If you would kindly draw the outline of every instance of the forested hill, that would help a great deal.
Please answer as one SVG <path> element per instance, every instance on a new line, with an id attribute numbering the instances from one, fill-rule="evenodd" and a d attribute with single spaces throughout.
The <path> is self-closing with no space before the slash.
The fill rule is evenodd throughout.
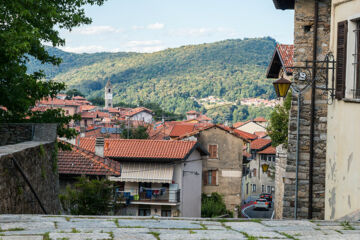
<path id="1" fill-rule="evenodd" d="M 152 53 L 110 53 L 80 54 L 68 53 L 57 49 L 49 48 L 51 53 L 63 58 L 63 62 L 60 67 L 42 66 L 49 77 L 59 81 L 64 81 L 71 88 L 77 88 L 89 97 L 103 96 L 103 88 L 109 79 L 114 87 L 114 102 L 138 103 L 139 101 L 159 103 L 165 110 L 179 113 L 183 113 L 191 109 L 199 109 L 200 107 L 193 98 L 197 99 L 213 95 L 228 101 L 235 102 L 242 98 L 251 97 L 274 98 L 274 93 L 271 82 L 265 78 L 265 72 L 275 47 L 276 41 L 271 37 L 239 40 L 228 40 L 212 43 L 185 46 Z M 29 63 L 29 71 L 40 68 L 38 63 L 33 62 Z"/>

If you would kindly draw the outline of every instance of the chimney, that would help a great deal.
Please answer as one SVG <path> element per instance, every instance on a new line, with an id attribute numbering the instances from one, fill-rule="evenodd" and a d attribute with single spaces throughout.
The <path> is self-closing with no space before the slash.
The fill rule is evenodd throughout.
<path id="1" fill-rule="evenodd" d="M 96 137 L 95 148 L 95 153 L 97 156 L 104 157 L 104 138 L 102 137 L 98 137 L 97 139 Z"/>
<path id="2" fill-rule="evenodd" d="M 80 128 L 80 137 L 85 137 L 85 128 L 86 127 L 82 126 Z"/>

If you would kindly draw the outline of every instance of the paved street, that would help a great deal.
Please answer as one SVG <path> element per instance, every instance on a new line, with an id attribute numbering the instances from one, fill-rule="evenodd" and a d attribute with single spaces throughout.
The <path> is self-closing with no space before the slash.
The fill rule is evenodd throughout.
<path id="1" fill-rule="evenodd" d="M 295 221 L 291 220 L 285 221 L 255 220 L 225 219 L 200 219 L 142 218 L 138 217 L 130 218 L 111 216 L 75 216 L 52 216 L 30 215 L 0 215 L 0 239 L 5 240 L 53 240 L 58 239 L 79 240 L 94 239 L 121 240 L 128 239 L 157 240 L 162 239 L 167 240 L 178 239 L 182 240 L 219 239 L 251 239 L 251 240 L 264 238 L 271 239 L 297 239 L 301 240 L 320 239 L 335 239 L 339 240 L 344 239 L 360 239 L 360 222 L 350 223 L 322 221 Z"/>
<path id="2" fill-rule="evenodd" d="M 254 205 L 252 205 L 244 209 L 244 213 L 250 218 L 259 218 L 270 219 L 272 216 L 273 211 L 273 207 L 268 210 L 262 209 L 255 209 Z"/>

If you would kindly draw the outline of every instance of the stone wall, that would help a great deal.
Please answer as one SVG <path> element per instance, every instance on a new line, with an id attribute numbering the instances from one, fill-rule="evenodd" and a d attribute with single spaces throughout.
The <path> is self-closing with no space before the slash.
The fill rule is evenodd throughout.
<path id="1" fill-rule="evenodd" d="M 321 91 L 317 90 L 315 96 L 316 100 L 315 105 L 314 162 L 313 175 L 313 192 L 312 217 L 316 219 L 324 219 L 325 163 L 326 165 L 326 138 L 327 116 L 327 103 L 326 96 L 322 95 Z M 305 93 L 302 101 L 300 121 L 300 145 L 298 213 L 298 218 L 307 218 L 309 210 L 309 169 L 310 149 L 311 87 Z M 314 26 L 314 11 L 315 1 L 303 0 L 295 0 L 294 51 L 294 66 L 304 66 L 304 60 L 312 61 Z M 297 103 L 297 98 L 294 93 L 292 101 L 292 105 L 290 114 L 289 137 L 288 153 L 284 191 L 283 214 L 284 218 L 294 218 L 295 190 L 295 173 L 296 141 Z M 330 1 L 324 0 L 319 0 L 319 16 L 317 46 L 317 60 L 323 60 L 329 49 L 330 15 L 331 12 Z M 303 87 L 304 83 L 295 82 L 299 88 Z M 321 85 L 318 81 L 316 85 Z"/>
<path id="2" fill-rule="evenodd" d="M 210 144 L 218 145 L 218 158 L 214 159 L 210 159 L 208 158 L 203 161 L 203 171 L 213 170 L 217 170 L 217 185 L 203 185 L 202 190 L 204 194 L 211 194 L 212 192 L 216 192 L 224 196 L 224 199 L 227 209 L 233 211 L 236 217 L 237 209 L 241 203 L 242 159 L 243 140 L 221 129 L 214 127 L 200 132 L 199 142 L 206 150 Z"/>
<path id="3" fill-rule="evenodd" d="M 55 144 L 57 124 L 0 124 L 0 131 L 5 135 L 0 135 L 1 143 L 9 145 L 0 146 L 0 214 L 29 214 L 44 213 L 21 172 L 22 171 L 40 199 L 47 213 L 56 214 L 60 213 L 60 204 L 58 199 L 59 189 L 59 180 L 57 168 L 57 147 Z M 15 161 L 20 166 L 16 167 Z"/>
<path id="4" fill-rule="evenodd" d="M 44 214 L 39 204 L 14 163 L 13 160 L 15 158 L 39 197 L 48 213 L 57 214 L 60 212 L 60 204 L 58 198 L 59 184 L 57 168 L 57 158 L 56 149 L 53 142 L 27 142 L 0 147 L 0 153 L 3 153 L 8 147 L 15 150 L 8 154 L 0 154 L 0 214 Z"/>
<path id="5" fill-rule="evenodd" d="M 32 139 L 33 125 L 31 124 L 0 124 L 0 146 L 2 146 L 10 144 L 15 144 L 20 142 L 31 141 Z"/>
<path id="6" fill-rule="evenodd" d="M 274 218 L 277 219 L 281 219 L 283 215 L 283 206 L 284 186 L 285 172 L 286 168 L 287 156 L 287 149 L 282 145 L 280 145 L 276 147 L 276 151 L 275 172 L 275 185 L 274 206 L 274 212 L 275 210 Z"/>

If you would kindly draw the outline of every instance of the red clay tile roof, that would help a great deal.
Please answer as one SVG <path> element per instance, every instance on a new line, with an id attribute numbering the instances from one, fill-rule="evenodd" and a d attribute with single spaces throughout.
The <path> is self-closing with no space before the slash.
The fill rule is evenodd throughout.
<path id="1" fill-rule="evenodd" d="M 109 112 L 110 113 L 119 113 L 120 115 L 121 111 L 115 108 L 108 107 L 107 109 Z"/>
<path id="2" fill-rule="evenodd" d="M 263 150 L 258 152 L 258 154 L 276 154 L 276 148 L 275 148 L 271 146 L 268 147 Z"/>
<path id="3" fill-rule="evenodd" d="M 257 136 L 252 134 L 247 133 L 243 131 L 238 130 L 233 128 L 222 125 L 212 124 L 208 124 L 201 128 L 199 128 L 197 129 L 192 132 L 184 134 L 185 135 L 180 136 L 177 138 L 178 140 L 186 138 L 197 134 L 202 131 L 207 130 L 211 128 L 216 127 L 225 131 L 248 142 L 250 141 L 249 137 L 253 137 L 257 138 Z"/>
<path id="4" fill-rule="evenodd" d="M 196 111 L 192 110 L 187 112 L 185 113 L 187 114 L 200 114 Z"/>
<path id="5" fill-rule="evenodd" d="M 139 107 L 135 108 L 126 113 L 125 116 L 126 116 L 130 117 L 138 113 L 145 111 L 151 114 L 154 113 L 151 110 L 144 107 Z"/>
<path id="6" fill-rule="evenodd" d="M 194 129 L 194 124 L 180 124 L 178 125 L 174 125 L 169 135 L 171 136 L 169 137 L 178 137 L 184 135 L 184 134 L 192 132 Z"/>
<path id="7" fill-rule="evenodd" d="M 81 113 L 83 111 L 87 111 L 92 110 L 96 108 L 96 106 L 90 105 L 81 105 L 80 108 Z"/>
<path id="8" fill-rule="evenodd" d="M 73 96 L 72 99 L 75 100 L 86 100 L 84 97 L 80 96 Z"/>
<path id="9" fill-rule="evenodd" d="M 257 131 L 259 132 L 254 132 L 254 134 L 260 138 L 262 138 L 266 136 L 268 136 L 267 132 L 261 131 Z"/>
<path id="10" fill-rule="evenodd" d="M 82 112 L 81 115 L 82 118 L 108 118 L 110 117 L 109 113 L 98 111 L 94 111 L 96 112 Z"/>
<path id="11" fill-rule="evenodd" d="M 255 140 L 250 143 L 250 148 L 253 150 L 261 150 L 271 144 L 271 140 L 269 139 L 264 139 L 260 138 Z"/>
<path id="12" fill-rule="evenodd" d="M 252 121 L 250 120 L 248 120 L 244 122 L 238 122 L 233 124 L 234 129 L 235 128 L 238 128 Z"/>
<path id="13" fill-rule="evenodd" d="M 171 159 L 176 160 L 183 159 L 191 152 L 193 148 L 197 145 L 195 141 L 178 141 L 156 140 L 125 139 L 109 139 L 105 138 L 104 149 L 104 156 L 108 157 L 121 158 L 154 159 Z M 80 138 L 80 147 L 93 152 L 95 151 L 95 138 Z"/>
<path id="14" fill-rule="evenodd" d="M 267 122 L 267 120 L 263 117 L 258 117 L 252 120 L 255 122 Z"/>
<path id="15" fill-rule="evenodd" d="M 73 100 L 65 100 L 54 98 L 45 98 L 38 102 L 39 105 L 46 105 L 63 106 L 79 106 L 82 105 L 78 102 Z"/>
<path id="16" fill-rule="evenodd" d="M 293 67 L 294 63 L 293 64 L 294 49 L 294 45 L 279 44 L 278 43 L 276 47 L 280 57 L 286 72 L 292 72 L 292 69 L 288 67 Z"/>
<path id="17" fill-rule="evenodd" d="M 103 158 L 96 155 L 95 154 L 80 148 L 76 146 L 72 146 L 72 151 L 58 151 L 58 168 L 59 174 L 84 175 L 90 175 L 107 176 L 105 175 L 114 176 L 120 176 L 120 163 L 116 161 L 107 158 Z"/>

